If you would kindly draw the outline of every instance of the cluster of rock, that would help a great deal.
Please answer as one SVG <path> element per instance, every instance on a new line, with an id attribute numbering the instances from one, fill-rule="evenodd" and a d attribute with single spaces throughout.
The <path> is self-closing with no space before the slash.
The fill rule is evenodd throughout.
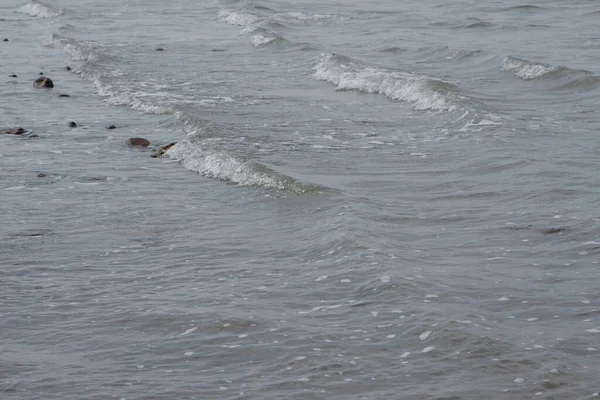
<path id="1" fill-rule="evenodd" d="M 46 89 L 54 88 L 54 83 L 49 77 L 42 76 L 34 81 L 33 85 L 35 88 Z M 144 138 L 130 138 L 125 142 L 131 147 L 142 148 L 146 148 L 150 146 L 150 141 Z M 176 144 L 176 141 L 168 144 L 154 147 L 151 157 L 156 158 L 163 156 L 167 150 Z M 21 127 L 16 127 L 17 128 L 0 129 L 0 134 L 13 135 L 18 136 L 29 132 Z M 72 121 L 67 125 L 72 128 L 78 127 L 77 126 L 76 122 Z M 117 128 L 114 124 L 106 127 L 107 130 L 112 130 Z M 30 135 L 29 138 L 39 138 L 39 135 Z M 60 95 L 60 97 L 71 97 L 68 95 Z M 157 48 L 156 51 L 162 51 L 165 49 Z M 10 75 L 16 79 L 17 75 Z M 70 71 L 70 66 L 65 68 Z M 6 38 L 4 41 L 8 41 Z"/>

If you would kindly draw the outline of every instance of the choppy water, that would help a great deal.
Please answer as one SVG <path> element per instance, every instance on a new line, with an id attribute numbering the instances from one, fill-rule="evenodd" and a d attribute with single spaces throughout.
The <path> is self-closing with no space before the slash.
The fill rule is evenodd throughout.
<path id="1" fill-rule="evenodd" d="M 598 175 L 600 5 L 592 1 L 471 2 L 413 1 L 212 1 L 6 0 L 0 6 L 0 76 L 0 129 L 22 126 L 26 135 L 0 135 L 0 211 L 4 217 L 0 237 L 0 398 L 4 399 L 590 399 L 600 393 L 600 179 Z M 155 145 L 178 142 L 163 158 L 150 158 L 150 150 L 133 150 L 124 143 L 129 137 L 145 137 Z M 55 88 L 41 91 L 31 85 L 40 72 L 54 80 Z"/>

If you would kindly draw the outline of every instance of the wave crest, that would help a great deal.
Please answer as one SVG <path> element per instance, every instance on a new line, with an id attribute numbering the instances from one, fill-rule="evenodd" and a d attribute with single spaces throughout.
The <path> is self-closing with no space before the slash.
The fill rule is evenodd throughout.
<path id="1" fill-rule="evenodd" d="M 21 13 L 29 15 L 33 17 L 44 18 L 54 18 L 62 15 L 65 11 L 58 9 L 56 9 L 37 0 L 28 0 L 26 4 L 22 5 L 18 10 Z"/>
<path id="2" fill-rule="evenodd" d="M 260 16 L 250 13 L 239 10 L 234 10 L 224 9 L 218 12 L 218 17 L 220 21 L 225 22 L 231 25 L 242 26 L 247 26 L 256 23 L 262 19 Z"/>
<path id="3" fill-rule="evenodd" d="M 363 92 L 381 94 L 393 100 L 397 100 L 411 103 L 416 110 L 433 110 L 454 111 L 461 108 L 458 88 L 453 84 L 438 79 L 390 70 L 364 66 L 346 57 L 334 54 L 323 54 L 320 62 L 312 69 L 315 71 L 314 76 L 318 79 L 329 82 L 336 86 L 338 90 L 358 90 Z"/>
<path id="4" fill-rule="evenodd" d="M 166 153 L 169 157 L 181 163 L 185 169 L 195 172 L 205 177 L 224 181 L 239 186 L 291 192 L 301 194 L 320 191 L 325 188 L 314 185 L 303 184 L 290 177 L 281 175 L 265 166 L 235 157 L 224 151 L 202 150 L 202 143 L 196 143 L 188 138 L 172 147 Z"/>
<path id="5" fill-rule="evenodd" d="M 502 69 L 503 71 L 512 72 L 518 77 L 524 80 L 531 80 L 546 77 L 557 77 L 565 75 L 568 70 L 566 67 L 558 67 L 548 64 L 530 61 L 510 56 L 508 56 L 503 60 Z"/>

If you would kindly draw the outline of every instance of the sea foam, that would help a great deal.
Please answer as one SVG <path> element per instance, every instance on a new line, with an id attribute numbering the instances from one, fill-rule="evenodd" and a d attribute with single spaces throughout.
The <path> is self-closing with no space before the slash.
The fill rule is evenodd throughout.
<path id="1" fill-rule="evenodd" d="M 460 97 L 457 88 L 450 83 L 438 79 L 392 70 L 366 66 L 361 63 L 337 54 L 323 54 L 318 64 L 313 67 L 315 78 L 332 83 L 339 90 L 356 90 L 368 93 L 381 94 L 391 99 L 411 103 L 414 109 L 419 110 L 454 111 L 460 108 Z"/>
<path id="2" fill-rule="evenodd" d="M 503 59 L 502 68 L 503 71 L 512 72 L 518 77 L 524 80 L 531 80 L 549 76 L 566 69 L 563 67 L 558 67 L 543 63 L 529 61 L 524 59 L 509 56 Z"/>
<path id="3" fill-rule="evenodd" d="M 57 9 L 36 0 L 28 0 L 26 4 L 23 5 L 17 10 L 22 13 L 29 15 L 33 17 L 42 18 L 54 18 L 59 16 L 63 14 L 63 10 Z"/>

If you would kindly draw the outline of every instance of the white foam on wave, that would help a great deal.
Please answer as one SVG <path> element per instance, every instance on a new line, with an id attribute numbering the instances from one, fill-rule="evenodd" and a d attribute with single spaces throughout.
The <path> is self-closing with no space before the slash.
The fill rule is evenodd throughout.
<path id="1" fill-rule="evenodd" d="M 503 60 L 502 69 L 503 71 L 512 72 L 518 77 L 524 80 L 530 80 L 540 78 L 559 70 L 559 68 L 548 64 L 534 62 L 509 56 Z"/>
<path id="2" fill-rule="evenodd" d="M 257 22 L 261 19 L 259 16 L 238 10 L 224 9 L 218 12 L 218 17 L 220 21 L 225 22 L 232 25 L 243 26 L 247 26 Z"/>
<path id="3" fill-rule="evenodd" d="M 338 90 L 358 90 L 363 92 L 381 94 L 393 100 L 405 101 L 411 103 L 416 110 L 433 110 L 454 111 L 459 108 L 455 101 L 456 96 L 450 93 L 450 83 L 424 76 L 419 76 L 401 72 L 370 67 L 366 67 L 348 59 L 334 54 L 323 54 L 319 63 L 312 69 L 315 71 L 314 76 L 318 79 L 329 82 L 336 86 Z"/>
<path id="4" fill-rule="evenodd" d="M 253 46 L 256 47 L 267 45 L 276 41 L 280 38 L 274 35 L 267 35 L 257 34 L 259 35 L 254 35 L 251 40 Z"/>
<path id="5" fill-rule="evenodd" d="M 286 188 L 284 180 L 257 169 L 250 163 L 239 159 L 221 151 L 205 151 L 198 144 L 192 143 L 187 139 L 180 142 L 167 151 L 167 155 L 173 159 L 178 161 L 187 169 L 206 177 L 225 181 L 239 186 L 254 187 L 258 186 L 269 189 L 278 189 L 282 190 Z"/>
<path id="6" fill-rule="evenodd" d="M 54 18 L 59 16 L 63 14 L 63 10 L 59 10 L 55 9 L 50 6 L 36 0 L 28 0 L 27 3 L 22 6 L 17 10 L 20 12 L 29 15 L 33 17 L 44 18 Z"/>
<path id="7" fill-rule="evenodd" d="M 88 62 L 96 62 L 99 58 L 99 54 L 94 51 L 89 45 L 72 39 L 53 34 L 50 40 L 45 40 L 43 44 L 61 49 L 74 60 Z"/>
<path id="8" fill-rule="evenodd" d="M 317 20 L 332 19 L 336 17 L 336 15 L 334 14 L 309 14 L 301 12 L 290 12 L 285 15 L 300 20 Z"/>

